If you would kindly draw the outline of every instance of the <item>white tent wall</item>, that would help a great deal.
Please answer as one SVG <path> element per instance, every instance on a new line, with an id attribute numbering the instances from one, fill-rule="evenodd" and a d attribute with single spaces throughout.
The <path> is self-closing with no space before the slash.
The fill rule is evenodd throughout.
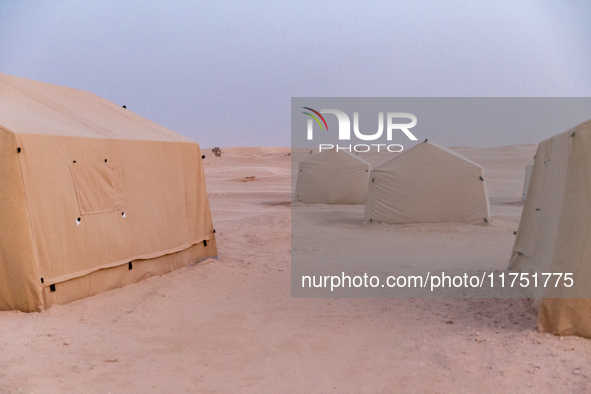
<path id="1" fill-rule="evenodd" d="M 490 222 L 490 211 L 487 190 L 482 167 L 455 152 L 441 146 L 426 141 L 372 169 L 368 183 L 368 194 L 364 219 L 368 221 L 392 223 L 457 222 L 475 224 L 484 224 Z"/>
<path id="2" fill-rule="evenodd" d="M 322 152 L 299 164 L 296 183 L 295 200 L 307 203 L 346 204 L 363 204 L 366 198 L 367 188 L 367 183 L 370 167 L 369 163 L 346 151 L 337 151 L 333 149 Z"/>
<path id="3" fill-rule="evenodd" d="M 526 170 L 525 174 L 523 191 L 521 201 L 524 202 L 527 196 L 527 193 L 532 173 L 534 164 L 533 162 L 526 165 Z"/>
<path id="4" fill-rule="evenodd" d="M 563 286 L 538 287 L 536 292 L 532 294 L 538 307 L 538 327 L 540 331 L 561 335 L 576 335 L 591 338 L 591 301 L 589 287 L 591 276 L 591 176 L 591 120 L 568 131 L 553 137 L 540 143 L 535 158 L 533 171 L 509 266 L 512 270 L 531 273 L 573 273 L 574 284 L 571 288 Z"/>

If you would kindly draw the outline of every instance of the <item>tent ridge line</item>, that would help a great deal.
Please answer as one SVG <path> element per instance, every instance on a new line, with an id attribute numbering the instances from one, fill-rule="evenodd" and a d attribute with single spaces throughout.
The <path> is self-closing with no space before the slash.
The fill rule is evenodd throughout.
<path id="1" fill-rule="evenodd" d="M 440 146 L 435 145 L 431 144 L 439 148 L 443 148 L 445 149 L 441 149 L 447 154 L 470 163 L 483 170 L 483 167 L 480 165 L 471 160 L 464 156 L 456 152 L 452 153 L 453 152 L 451 149 L 441 146 Z"/>
<path id="2" fill-rule="evenodd" d="M 437 148 L 451 156 L 457 159 L 462 160 L 471 164 L 481 169 L 483 168 L 482 166 L 469 159 L 463 155 L 454 151 L 451 149 L 433 142 L 425 142 L 420 143 L 407 150 L 403 151 L 389 159 L 378 165 L 375 169 L 380 170 L 382 166 L 401 157 L 414 149 L 419 147 L 426 143 L 431 146 Z"/>
<path id="3" fill-rule="evenodd" d="M 9 134 L 17 136 L 16 135 L 18 134 L 16 133 L 4 126 L 0 125 L 0 130 L 1 130 Z"/>

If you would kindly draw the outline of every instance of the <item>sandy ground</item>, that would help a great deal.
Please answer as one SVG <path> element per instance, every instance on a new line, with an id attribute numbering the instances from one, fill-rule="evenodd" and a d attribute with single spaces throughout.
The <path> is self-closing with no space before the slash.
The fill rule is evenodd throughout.
<path id="1" fill-rule="evenodd" d="M 564 393 L 591 392 L 591 341 L 574 337 L 556 337 L 536 332 L 535 316 L 526 300 L 414 299 L 290 299 L 290 157 L 287 149 L 273 148 L 223 149 L 221 159 L 207 153 L 206 174 L 220 258 L 73 303 L 52 308 L 43 313 L 0 312 L 0 392 L 52 393 L 243 392 L 325 392 L 344 393 L 363 392 L 446 393 L 531 392 Z M 408 252 L 410 258 L 425 258 L 441 247 L 448 251 L 437 256 L 444 261 L 452 261 L 459 251 L 471 249 L 478 238 L 481 252 L 474 256 L 474 264 L 506 265 L 521 211 L 520 198 L 525 166 L 535 154 L 534 144 L 487 149 L 461 147 L 456 150 L 485 167 L 492 205 L 493 224 L 484 231 L 481 227 L 472 237 L 466 229 L 455 225 L 406 228 L 393 226 L 387 230 L 413 236 L 428 246 Z M 352 208 L 349 214 L 356 220 L 360 208 Z M 449 236 L 450 229 L 467 236 Z"/>

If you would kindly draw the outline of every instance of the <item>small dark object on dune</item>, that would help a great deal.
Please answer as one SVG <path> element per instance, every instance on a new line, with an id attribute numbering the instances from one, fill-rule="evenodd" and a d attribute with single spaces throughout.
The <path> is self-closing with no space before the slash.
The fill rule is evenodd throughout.
<path id="1" fill-rule="evenodd" d="M 221 157 L 221 149 L 218 147 L 214 147 L 212 150 L 212 151 L 216 157 Z"/>

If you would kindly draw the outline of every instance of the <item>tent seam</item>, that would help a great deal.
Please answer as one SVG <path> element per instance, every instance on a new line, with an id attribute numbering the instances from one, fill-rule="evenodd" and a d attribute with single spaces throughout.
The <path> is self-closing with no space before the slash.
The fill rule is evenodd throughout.
<path id="1" fill-rule="evenodd" d="M 82 91 L 74 88 L 66 87 L 74 92 L 78 95 L 82 96 L 102 106 L 110 111 L 117 113 L 116 111 L 113 111 L 113 109 L 97 100 L 91 97 L 88 97 L 80 92 L 85 92 L 95 96 L 97 95 L 93 93 L 88 91 Z M 150 126 L 150 130 L 151 130 L 160 135 L 166 138 L 170 141 L 177 142 L 187 142 L 189 141 L 172 140 L 169 136 L 154 128 Z M 140 126 L 145 126 L 132 118 L 124 115 L 123 116 L 127 119 Z M 150 119 L 145 119 L 152 123 L 153 123 Z M 139 117 L 140 115 L 135 114 Z M 133 111 L 128 111 L 134 113 Z M 96 96 L 99 97 L 101 96 Z"/>
<path id="2" fill-rule="evenodd" d="M 378 169 L 387 163 L 397 159 L 398 158 L 418 147 L 424 143 L 426 143 L 436 148 L 437 148 L 451 156 L 457 159 L 462 160 L 476 166 L 478 168 L 482 169 L 482 166 L 463 156 L 456 152 L 456 154 L 449 152 L 450 149 L 440 145 L 428 142 L 423 142 L 414 146 L 408 150 L 404 151 L 385 161 L 375 168 Z"/>
<path id="3" fill-rule="evenodd" d="M 54 108 L 38 98 L 33 96 L 13 85 L 5 81 L 3 82 L 8 85 L 14 89 L 18 91 L 27 97 L 39 103 L 53 111 L 55 111 L 67 118 L 75 122 L 85 128 L 89 129 L 95 133 L 97 132 L 78 120 L 59 110 Z M 99 125 L 84 117 L 84 119 L 101 129 L 106 130 L 106 128 Z M 109 139 L 114 137 L 106 135 L 100 134 L 102 139 L 103 138 Z M 51 99 L 46 97 L 46 99 L 54 104 L 60 105 L 60 104 Z"/>
<path id="4" fill-rule="evenodd" d="M 156 252 L 156 255 L 150 254 L 141 255 L 111 263 L 106 264 L 68 275 L 63 275 L 56 278 L 45 279 L 42 288 L 48 287 L 54 284 L 62 283 L 71 280 L 89 275 L 100 270 L 113 268 L 127 264 L 131 261 L 142 260 L 149 260 L 172 254 L 178 253 L 187 249 L 204 241 L 208 241 L 213 238 L 209 236 L 197 241 L 191 242 L 187 244 L 161 252 Z"/>
<path id="5" fill-rule="evenodd" d="M 37 243 L 35 235 L 34 226 L 27 188 L 27 183 L 25 180 L 25 176 L 21 156 L 21 154 L 18 154 L 19 164 L 23 185 L 23 189 L 25 194 L 25 198 L 27 206 L 27 211 L 29 218 L 30 229 L 31 233 L 32 243 L 34 262 L 34 267 L 38 278 L 40 277 L 39 256 L 39 252 L 37 247 Z M 44 301 L 43 297 L 40 297 L 41 303 L 39 306 L 42 310 L 44 306 Z M 18 146 L 18 135 L 15 134 L 15 140 Z"/>

